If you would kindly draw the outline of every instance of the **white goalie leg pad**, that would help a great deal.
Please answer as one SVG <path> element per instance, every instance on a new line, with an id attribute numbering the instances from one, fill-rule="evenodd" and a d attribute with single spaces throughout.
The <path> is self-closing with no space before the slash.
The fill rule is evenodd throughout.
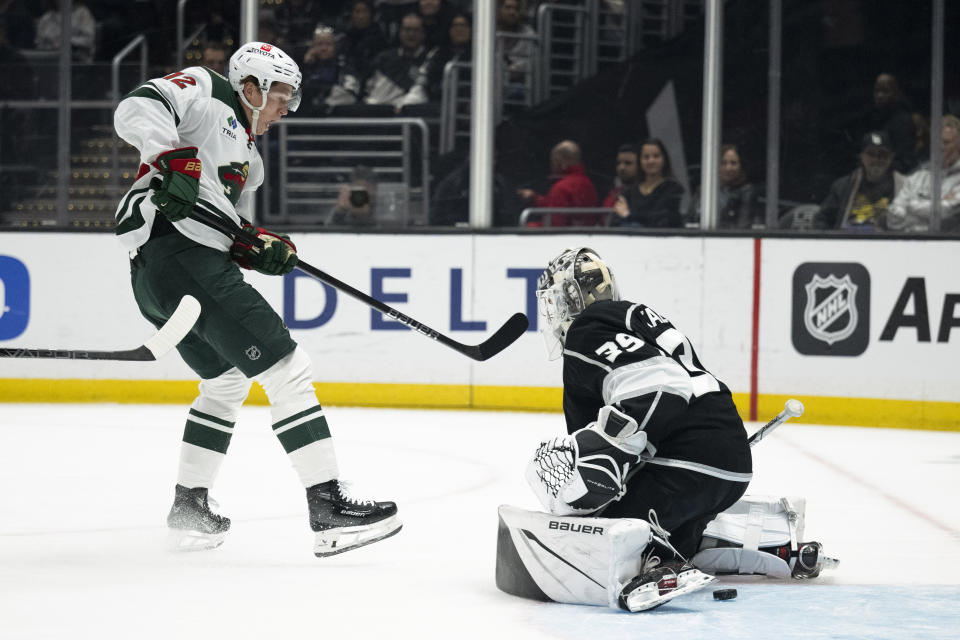
<path id="1" fill-rule="evenodd" d="M 790 578 L 796 558 L 785 559 L 758 549 L 788 546 L 792 553 L 797 550 L 799 540 L 803 539 L 805 499 L 798 497 L 745 496 L 709 523 L 703 535 L 700 550 L 692 559 L 694 565 L 703 570 L 718 574 L 765 575 L 778 578 Z"/>
<path id="2" fill-rule="evenodd" d="M 236 368 L 231 369 L 215 378 L 201 380 L 199 387 L 199 394 L 192 404 L 188 420 L 205 429 L 212 429 L 232 435 L 235 423 L 241 407 L 249 392 L 250 380 Z M 182 441 L 177 483 L 188 488 L 201 487 L 212 487 L 225 457 L 223 453 Z"/>
<path id="3" fill-rule="evenodd" d="M 271 418 L 275 434 L 279 435 L 293 429 L 309 427 L 329 431 L 313 385 L 313 377 L 310 359 L 303 349 L 297 345 L 295 350 L 266 371 L 255 378 L 261 385 L 269 398 L 271 406 Z M 324 437 L 292 451 L 288 451 L 288 455 L 304 487 L 309 487 L 338 477 L 337 460 L 331 437 Z"/>
<path id="4" fill-rule="evenodd" d="M 498 588 L 508 593 L 538 600 L 619 608 L 618 600 L 622 586 L 641 572 L 644 552 L 652 538 L 651 528 L 645 520 L 557 516 L 503 505 L 498 508 L 499 526 L 497 550 L 496 579 Z"/>

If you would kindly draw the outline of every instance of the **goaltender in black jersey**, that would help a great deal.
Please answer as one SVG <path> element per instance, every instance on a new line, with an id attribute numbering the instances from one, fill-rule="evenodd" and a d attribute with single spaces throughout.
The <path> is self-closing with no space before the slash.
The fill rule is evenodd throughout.
<path id="1" fill-rule="evenodd" d="M 547 510 L 556 515 L 600 515 L 611 518 L 648 518 L 653 509 L 661 527 L 670 533 L 669 547 L 660 549 L 661 558 L 693 557 L 707 523 L 742 497 L 752 476 L 752 460 L 746 432 L 727 387 L 703 366 L 688 338 L 662 315 L 644 304 L 621 300 L 613 273 L 595 251 L 583 247 L 566 250 L 551 262 L 539 280 L 537 293 L 544 334 L 552 357 L 563 357 L 563 407 L 569 436 L 541 444 L 528 471 L 528 479 Z"/>
<path id="2" fill-rule="evenodd" d="M 593 251 L 583 247 L 566 250 L 550 263 L 537 283 L 542 330 L 552 358 L 563 357 L 563 406 L 568 434 L 540 443 L 526 469 L 527 480 L 547 514 L 502 504 L 499 509 L 496 585 L 507 593 L 536 600 L 608 606 L 634 612 L 647 611 L 716 582 L 716 574 L 751 574 L 804 579 L 816 577 L 822 568 L 837 566 L 836 560 L 823 556 L 819 542 L 803 543 L 805 499 L 797 497 L 744 496 L 752 475 L 752 458 L 746 431 L 727 387 L 704 367 L 688 338 L 663 316 L 644 304 L 621 300 L 611 268 Z"/>

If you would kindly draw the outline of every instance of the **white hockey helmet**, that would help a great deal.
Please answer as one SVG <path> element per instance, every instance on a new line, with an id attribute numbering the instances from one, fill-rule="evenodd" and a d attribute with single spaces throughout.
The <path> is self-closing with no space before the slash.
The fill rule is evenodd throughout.
<path id="1" fill-rule="evenodd" d="M 551 261 L 538 280 L 537 293 L 539 312 L 544 321 L 543 333 L 551 361 L 561 355 L 567 332 L 574 319 L 590 305 L 601 300 L 619 300 L 620 296 L 612 271 L 593 249 L 584 247 L 568 248 Z"/>
<path id="2" fill-rule="evenodd" d="M 274 81 L 292 85 L 293 93 L 287 104 L 288 111 L 296 111 L 301 101 L 301 91 L 302 75 L 296 62 L 278 47 L 262 42 L 250 42 L 243 45 L 231 56 L 228 66 L 228 78 L 232 87 L 239 95 L 244 104 L 253 110 L 255 118 L 266 104 L 266 96 Z M 250 76 L 256 78 L 264 99 L 260 107 L 255 107 L 247 101 L 243 93 L 243 81 Z"/>

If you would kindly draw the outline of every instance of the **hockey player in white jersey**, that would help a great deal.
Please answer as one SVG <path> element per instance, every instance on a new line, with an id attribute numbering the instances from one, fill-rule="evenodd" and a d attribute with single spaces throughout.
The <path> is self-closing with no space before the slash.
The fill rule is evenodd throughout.
<path id="1" fill-rule="evenodd" d="M 228 78 L 204 67 L 192 67 L 145 83 L 126 96 L 117 107 L 114 123 L 118 135 L 139 151 L 142 163 L 137 179 L 117 209 L 117 235 L 130 257 L 133 292 L 142 314 L 157 327 L 167 319 L 183 295 L 190 294 L 201 302 L 202 313 L 195 327 L 177 347 L 184 360 L 201 378 L 199 393 L 187 415 L 180 456 L 174 502 L 167 519 L 176 548 L 205 549 L 221 545 L 231 520 L 213 512 L 208 496 L 228 448 L 238 413 L 253 380 L 260 382 L 270 400 L 272 427 L 306 490 L 310 525 L 315 533 L 315 555 L 329 556 L 397 534 L 401 526 L 394 503 L 354 499 L 340 479 L 330 431 L 314 390 L 310 359 L 291 337 L 281 318 L 243 278 L 240 267 L 271 275 L 287 274 L 297 263 L 296 248 L 287 236 L 254 226 L 254 193 L 264 180 L 263 165 L 254 140 L 300 104 L 301 74 L 296 64 L 281 49 L 266 43 L 252 42 L 242 46 L 230 57 Z M 194 208 L 228 219 L 265 244 L 236 240 L 190 217 Z"/>

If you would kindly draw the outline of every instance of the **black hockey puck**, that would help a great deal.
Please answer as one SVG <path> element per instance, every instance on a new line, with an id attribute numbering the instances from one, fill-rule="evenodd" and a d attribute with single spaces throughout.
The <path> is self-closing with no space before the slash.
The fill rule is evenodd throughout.
<path id="1" fill-rule="evenodd" d="M 733 599 L 737 597 L 737 589 L 719 589 L 714 591 L 713 592 L 713 598 L 716 600 L 728 600 Z"/>

